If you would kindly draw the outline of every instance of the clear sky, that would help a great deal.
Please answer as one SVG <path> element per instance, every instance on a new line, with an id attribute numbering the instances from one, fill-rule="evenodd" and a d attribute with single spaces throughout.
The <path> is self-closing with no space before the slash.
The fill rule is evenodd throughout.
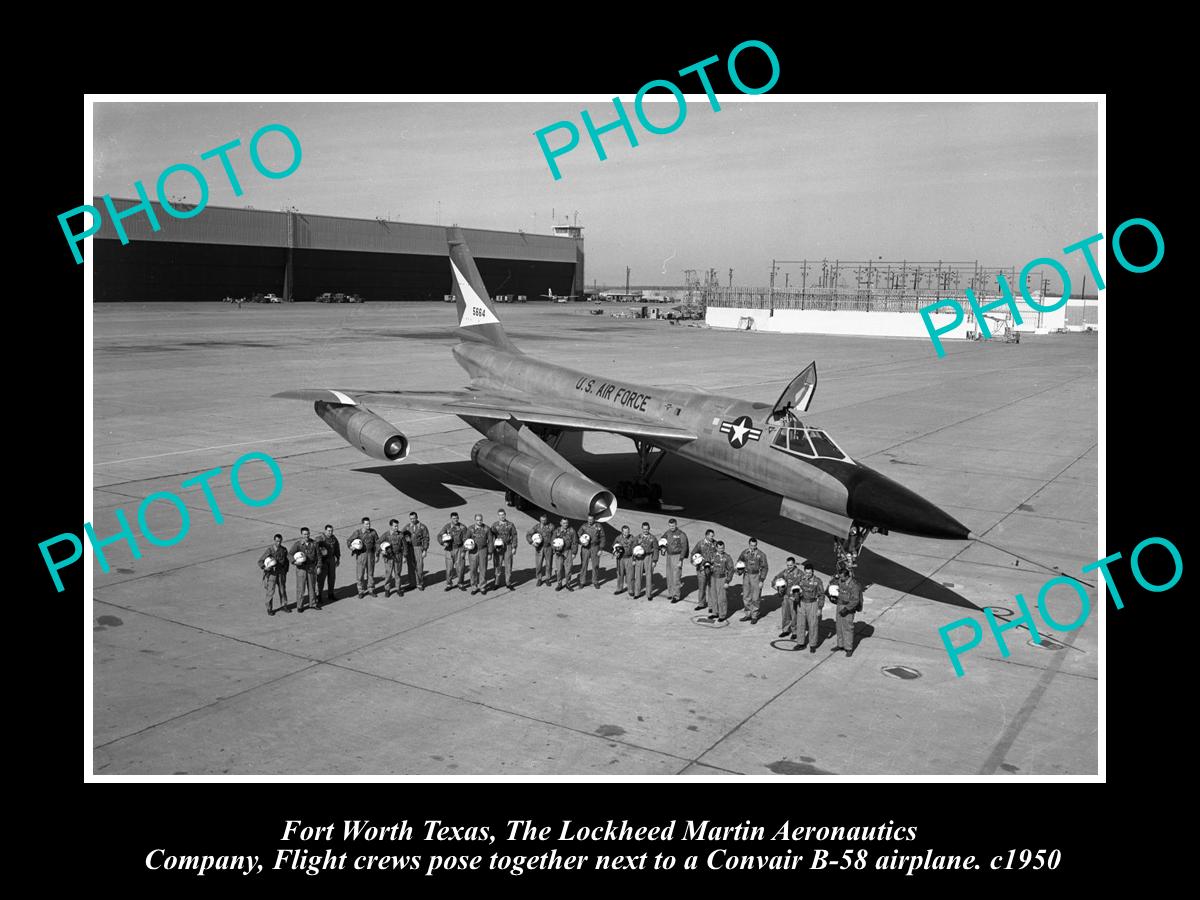
<path id="1" fill-rule="evenodd" d="M 632 97 L 623 97 L 640 144 L 632 149 L 620 129 L 602 135 L 609 159 L 599 162 L 578 115 L 586 107 L 598 126 L 615 119 L 611 102 L 99 103 L 94 112 L 94 193 L 134 197 L 133 180 L 141 179 L 152 196 L 159 172 L 173 163 L 190 162 L 209 175 L 210 203 L 360 217 L 550 233 L 552 210 L 560 223 L 578 211 L 587 246 L 587 283 L 623 283 L 627 264 L 634 284 L 681 283 L 683 268 L 717 269 L 724 284 L 732 266 L 735 285 L 766 285 L 772 258 L 978 260 L 986 266 L 1019 266 L 1038 256 L 1062 257 L 1060 248 L 1097 232 L 1097 111 L 1094 103 L 766 103 L 722 94 L 720 111 L 689 95 L 686 120 L 673 134 L 646 133 L 633 114 Z M 293 175 L 272 182 L 257 174 L 245 148 L 258 126 L 280 122 L 297 132 L 304 159 Z M 558 159 L 563 178 L 554 181 L 533 132 L 565 118 L 582 132 L 579 147 Z M 235 198 L 217 160 L 201 162 L 198 154 L 235 138 L 243 142 L 231 155 L 246 193 Z M 274 133 L 262 141 L 264 162 L 282 169 L 290 158 L 285 138 Z M 646 104 L 650 120 L 665 126 L 676 114 L 675 102 L 667 95 L 666 105 Z M 168 182 L 168 193 L 198 199 L 194 181 L 179 173 Z M 1077 292 L 1086 268 L 1077 252 L 1068 265 Z M 567 137 L 560 131 L 549 138 L 554 147 Z"/>

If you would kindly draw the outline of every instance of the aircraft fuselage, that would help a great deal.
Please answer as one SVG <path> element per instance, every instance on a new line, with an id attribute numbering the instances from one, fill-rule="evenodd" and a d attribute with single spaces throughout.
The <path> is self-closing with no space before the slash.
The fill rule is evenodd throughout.
<path id="1" fill-rule="evenodd" d="M 829 456 L 792 452 L 780 430 L 787 427 L 787 421 L 772 422 L 770 405 L 721 395 L 641 385 L 597 373 L 571 369 L 484 344 L 465 341 L 453 348 L 455 358 L 471 376 L 473 387 L 503 394 L 517 391 L 534 397 L 554 398 L 582 410 L 684 429 L 698 435 L 695 441 L 655 442 L 663 449 L 774 494 L 827 513 L 829 530 L 846 530 L 852 521 L 927 537 L 966 538 L 966 528 L 932 504 L 878 472 L 833 449 Z"/>

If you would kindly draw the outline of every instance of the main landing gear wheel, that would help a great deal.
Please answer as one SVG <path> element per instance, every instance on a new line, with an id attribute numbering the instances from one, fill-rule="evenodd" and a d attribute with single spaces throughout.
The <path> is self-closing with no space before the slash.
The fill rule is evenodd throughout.
<path id="1" fill-rule="evenodd" d="M 505 501 L 507 505 L 523 512 L 532 508 L 532 504 L 521 495 L 515 491 L 506 489 L 505 494 Z"/>
<path id="2" fill-rule="evenodd" d="M 650 480 L 666 453 L 660 449 L 655 455 L 653 446 L 647 441 L 634 440 L 639 459 L 638 476 L 634 481 L 624 480 L 617 484 L 617 496 L 624 501 L 645 499 L 651 508 L 659 508 L 663 494 L 661 485 Z"/>
<path id="3" fill-rule="evenodd" d="M 645 499 L 651 505 L 656 507 L 660 504 L 662 497 L 662 488 L 660 484 L 654 483 L 623 480 L 618 483 L 616 491 L 618 498 L 624 501 L 628 501 Z"/>

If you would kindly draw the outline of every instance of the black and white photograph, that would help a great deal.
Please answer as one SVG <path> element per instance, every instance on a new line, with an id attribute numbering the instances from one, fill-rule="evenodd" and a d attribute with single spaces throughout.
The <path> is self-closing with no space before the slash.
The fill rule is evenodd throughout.
<path id="1" fill-rule="evenodd" d="M 1100 560 L 1124 547 L 1104 547 L 1104 279 L 1112 252 L 1131 273 L 1158 265 L 1163 237 L 1150 220 L 1129 220 L 1115 239 L 1105 224 L 1103 96 L 802 96 L 768 90 L 761 51 L 747 48 L 745 75 L 711 89 L 693 73 L 635 95 L 203 97 L 90 95 L 85 103 L 89 196 L 60 218 L 64 251 L 84 276 L 88 339 L 87 526 L 39 536 L 49 589 L 80 569 L 90 609 L 85 645 L 85 780 L 294 777 L 776 781 L 787 776 L 901 780 L 1104 779 L 1102 613 L 1113 611 Z M 1164 541 L 1139 551 L 1167 568 L 1176 548 Z"/>

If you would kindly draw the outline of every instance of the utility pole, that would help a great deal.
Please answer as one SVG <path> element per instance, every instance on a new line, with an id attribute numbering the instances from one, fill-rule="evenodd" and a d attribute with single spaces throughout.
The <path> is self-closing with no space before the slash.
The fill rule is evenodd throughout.
<path id="1" fill-rule="evenodd" d="M 774 289 L 776 272 L 777 272 L 776 260 L 773 257 L 770 272 L 770 281 L 769 316 L 773 318 L 774 310 Z"/>
<path id="2" fill-rule="evenodd" d="M 283 294 L 283 302 L 289 302 L 293 301 L 292 291 L 294 256 L 294 221 L 295 207 L 286 207 L 287 223 L 287 245 L 285 263 Z"/>
<path id="3" fill-rule="evenodd" d="M 728 280 L 729 286 L 731 289 L 732 284 L 733 272 L 733 268 L 728 269 Z"/>
<path id="4" fill-rule="evenodd" d="M 630 293 L 630 268 L 628 265 L 626 268 L 626 275 L 625 294 L 628 296 Z"/>

